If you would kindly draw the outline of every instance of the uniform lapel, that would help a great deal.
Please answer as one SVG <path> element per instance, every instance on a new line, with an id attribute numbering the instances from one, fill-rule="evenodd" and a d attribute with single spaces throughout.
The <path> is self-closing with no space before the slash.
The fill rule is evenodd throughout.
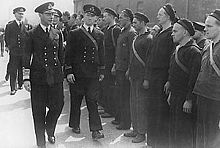
<path id="1" fill-rule="evenodd" d="M 41 41 L 42 39 L 42 42 L 47 42 L 47 38 L 48 38 L 46 35 L 46 34 L 42 28 L 41 29 L 40 23 L 37 27 L 37 32 L 36 30 L 37 36 Z"/>
<path id="2" fill-rule="evenodd" d="M 86 36 L 90 39 L 95 46 L 97 51 L 98 49 L 98 45 L 96 41 L 95 36 L 96 32 L 95 34 L 95 27 L 93 30 L 91 34 L 87 31 L 86 30 L 82 25 L 81 29 Z"/>

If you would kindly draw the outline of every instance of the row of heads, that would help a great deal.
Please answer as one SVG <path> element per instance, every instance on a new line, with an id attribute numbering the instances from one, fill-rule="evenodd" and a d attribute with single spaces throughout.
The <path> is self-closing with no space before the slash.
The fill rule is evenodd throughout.
<path id="1" fill-rule="evenodd" d="M 55 9 L 53 8 L 54 4 L 53 2 L 47 2 L 37 7 L 35 10 L 36 13 L 43 13 L 47 11 L 49 11 L 60 17 L 62 16 L 62 14 L 58 9 Z M 92 16 L 102 17 L 101 16 L 102 14 L 100 9 L 96 6 L 91 4 L 87 4 L 83 6 L 83 9 L 84 13 L 88 13 Z M 136 17 L 146 22 L 147 24 L 149 21 L 149 19 L 145 14 L 138 12 L 134 14 L 133 13 L 129 8 L 126 8 L 123 12 L 126 16 L 130 18 L 131 21 L 133 21 L 133 18 Z M 106 12 L 117 18 L 120 16 L 116 13 L 116 11 L 110 8 L 106 8 L 105 7 L 104 12 Z M 14 9 L 13 10 L 13 14 L 18 13 L 23 13 L 27 10 L 23 7 L 18 7 Z M 71 14 L 66 14 L 64 13 L 63 15 L 69 15 Z"/>
<path id="2" fill-rule="evenodd" d="M 195 30 L 197 30 L 203 32 L 204 32 L 205 26 L 205 24 L 201 22 L 191 22 L 190 20 L 186 19 L 180 19 L 175 23 L 178 23 L 179 24 L 189 32 L 190 36 L 193 36 L 195 34 Z M 214 17 L 216 20 L 220 21 L 220 9 L 215 9 L 212 13 L 207 16 L 209 16 Z"/>
<path id="3" fill-rule="evenodd" d="M 176 12 L 173 7 L 172 4 L 168 3 L 162 7 L 166 12 L 169 15 L 171 22 L 176 23 L 178 23 L 184 27 L 189 33 L 192 37 L 195 33 L 195 29 L 201 31 L 203 31 L 205 27 L 204 23 L 197 22 L 193 22 L 193 23 L 187 19 L 180 19 L 176 14 Z M 57 14 L 60 18 L 62 15 L 62 13 L 58 10 L 53 8 L 54 4 L 53 2 L 47 2 L 37 7 L 35 10 L 36 13 L 43 13 L 47 11 L 49 11 L 52 13 Z M 129 18 L 132 23 L 134 17 L 145 22 L 146 23 L 148 23 L 150 21 L 148 17 L 144 13 L 138 12 L 133 14 L 132 10 L 128 8 L 127 8 L 122 11 L 122 12 Z M 84 13 L 90 13 L 92 17 L 93 16 L 101 16 L 101 10 L 96 6 L 91 4 L 87 4 L 83 6 L 83 9 Z M 215 11 L 208 15 L 215 18 L 220 21 L 220 9 L 216 9 Z M 106 12 L 117 18 L 119 16 L 118 15 L 115 10 L 114 10 L 110 8 L 106 8 L 105 7 L 104 12 Z M 23 7 L 18 7 L 13 10 L 13 13 L 17 13 L 17 12 L 21 13 L 26 11 L 27 10 Z"/>

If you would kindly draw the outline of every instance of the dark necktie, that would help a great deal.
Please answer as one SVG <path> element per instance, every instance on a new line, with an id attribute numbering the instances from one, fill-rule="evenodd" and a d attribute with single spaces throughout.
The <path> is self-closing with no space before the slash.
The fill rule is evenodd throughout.
<path id="1" fill-rule="evenodd" d="M 88 27 L 88 31 L 91 35 L 91 29 L 92 28 Z"/>
<path id="2" fill-rule="evenodd" d="M 47 36 L 49 36 L 49 32 L 48 28 L 46 28 L 46 32 Z"/>
<path id="3" fill-rule="evenodd" d="M 21 25 L 22 25 L 20 21 L 19 23 L 19 27 L 21 30 Z"/>

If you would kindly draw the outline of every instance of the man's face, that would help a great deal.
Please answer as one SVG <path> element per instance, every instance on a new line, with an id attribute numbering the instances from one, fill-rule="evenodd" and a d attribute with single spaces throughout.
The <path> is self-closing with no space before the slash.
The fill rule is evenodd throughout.
<path id="1" fill-rule="evenodd" d="M 144 25 L 140 22 L 142 21 L 140 21 L 136 18 L 134 18 L 133 21 L 133 26 L 134 28 L 137 32 L 142 29 L 142 25 Z"/>
<path id="2" fill-rule="evenodd" d="M 208 16 L 205 22 L 205 34 L 207 39 L 209 39 L 214 40 L 220 33 L 220 25 L 216 24 L 216 20 L 217 21 L 214 17 L 210 16 Z"/>
<path id="3" fill-rule="evenodd" d="M 103 15 L 103 19 L 107 25 L 108 24 L 111 22 L 111 15 L 110 15 L 106 12 L 104 12 Z"/>
<path id="4" fill-rule="evenodd" d="M 80 26 L 82 23 L 82 19 L 80 15 L 77 15 L 76 22 L 76 24 Z"/>
<path id="5" fill-rule="evenodd" d="M 193 39 L 197 40 L 198 39 L 202 36 L 203 32 L 196 30 L 195 31 L 195 35 L 194 33 Z"/>
<path id="6" fill-rule="evenodd" d="M 105 25 L 105 20 L 104 22 L 103 18 L 98 18 L 97 23 L 97 25 L 101 28 L 103 28 Z"/>
<path id="7" fill-rule="evenodd" d="M 126 26 L 127 22 L 131 20 L 128 18 L 130 17 L 126 16 L 126 14 L 122 12 L 119 16 L 119 24 L 122 28 Z"/>
<path id="8" fill-rule="evenodd" d="M 21 21 L 23 19 L 24 15 L 24 13 L 22 12 L 17 12 L 13 15 L 15 15 L 16 20 Z"/>
<path id="9" fill-rule="evenodd" d="M 68 20 L 68 25 L 71 26 L 75 24 L 76 20 L 74 16 L 71 16 L 69 22 Z"/>
<path id="10" fill-rule="evenodd" d="M 68 22 L 69 18 L 68 16 L 63 15 L 62 18 L 63 22 Z"/>
<path id="11" fill-rule="evenodd" d="M 46 26 L 50 25 L 51 24 L 52 24 L 54 17 L 54 12 L 49 10 L 47 11 L 43 12 L 45 13 L 39 14 L 41 21 L 42 24 Z"/>
<path id="12" fill-rule="evenodd" d="M 184 35 L 186 32 L 186 31 L 180 24 L 176 23 L 175 23 L 173 27 L 172 34 L 171 34 L 173 38 L 173 42 L 175 43 L 179 43 L 183 40 L 184 36 Z"/>
<path id="13" fill-rule="evenodd" d="M 54 15 L 53 23 L 54 25 L 58 24 L 58 23 L 60 19 L 61 18 L 57 15 Z"/>
<path id="14" fill-rule="evenodd" d="M 169 18 L 166 14 L 166 12 L 163 8 L 160 8 L 159 12 L 158 10 L 157 20 L 158 18 L 158 23 L 162 25 L 162 24 L 166 23 Z"/>
<path id="15" fill-rule="evenodd" d="M 83 19 L 84 23 L 89 26 L 91 26 L 95 24 L 97 19 L 97 18 L 94 14 L 90 13 L 85 13 L 85 15 Z"/>

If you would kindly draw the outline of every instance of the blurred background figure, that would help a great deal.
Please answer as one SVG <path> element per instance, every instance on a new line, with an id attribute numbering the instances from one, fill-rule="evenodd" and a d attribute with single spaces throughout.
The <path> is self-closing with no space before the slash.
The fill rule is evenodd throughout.
<path id="1" fill-rule="evenodd" d="M 205 24 L 201 22 L 193 22 L 193 25 L 195 29 L 195 36 L 194 34 L 193 38 L 196 42 L 197 44 L 201 49 L 202 50 L 207 42 L 208 42 L 206 38 L 205 37 L 205 29 L 204 31 L 205 27 Z"/>
<path id="2" fill-rule="evenodd" d="M 1 50 L 1 57 L 5 56 L 4 55 L 4 28 L 0 28 L 0 42 L 1 46 L 0 44 Z"/>
<path id="3" fill-rule="evenodd" d="M 69 21 L 68 22 L 68 26 L 67 31 L 69 32 L 71 30 L 78 28 L 78 25 L 76 23 L 77 14 L 72 14 Z"/>
<path id="4" fill-rule="evenodd" d="M 104 31 L 104 29 L 106 26 L 106 22 L 104 20 L 103 14 L 101 14 L 97 20 L 97 28 L 101 30 L 102 31 Z"/>
<path id="5" fill-rule="evenodd" d="M 68 32 L 67 29 L 68 31 L 68 23 L 70 19 L 70 13 L 67 11 L 65 11 L 62 16 L 62 21 L 64 25 L 64 28 L 62 32 L 63 32 L 64 37 L 64 41 L 66 41 Z"/>
<path id="6" fill-rule="evenodd" d="M 78 14 L 76 19 L 76 23 L 79 27 L 80 26 L 83 24 L 83 16 L 84 18 L 83 14 Z"/>
<path id="7" fill-rule="evenodd" d="M 32 29 L 34 27 L 32 25 L 28 23 L 28 19 L 26 17 L 23 22 L 23 23 L 25 26 L 27 30 L 28 31 Z"/>
<path id="8" fill-rule="evenodd" d="M 53 9 L 57 12 L 55 12 L 53 21 L 52 26 L 53 28 L 61 30 L 63 27 L 63 22 L 61 22 L 62 18 L 62 14 L 60 10 L 56 9 Z"/>
<path id="9" fill-rule="evenodd" d="M 10 83 L 11 91 L 10 95 L 15 95 L 15 94 L 17 90 L 18 89 L 22 89 L 23 81 L 23 73 L 22 69 L 23 63 L 24 46 L 26 37 L 26 28 L 23 22 L 22 22 L 24 17 L 24 13 L 26 10 L 26 9 L 22 7 L 18 7 L 14 9 L 13 8 L 13 12 L 15 19 L 11 21 L 6 25 L 5 32 L 5 43 L 6 43 L 5 47 L 8 48 L 9 52 L 9 62 L 7 66 L 7 73 L 5 79 L 8 80 L 10 74 Z M 16 80 L 18 76 L 18 87 L 17 89 L 17 85 Z"/>

